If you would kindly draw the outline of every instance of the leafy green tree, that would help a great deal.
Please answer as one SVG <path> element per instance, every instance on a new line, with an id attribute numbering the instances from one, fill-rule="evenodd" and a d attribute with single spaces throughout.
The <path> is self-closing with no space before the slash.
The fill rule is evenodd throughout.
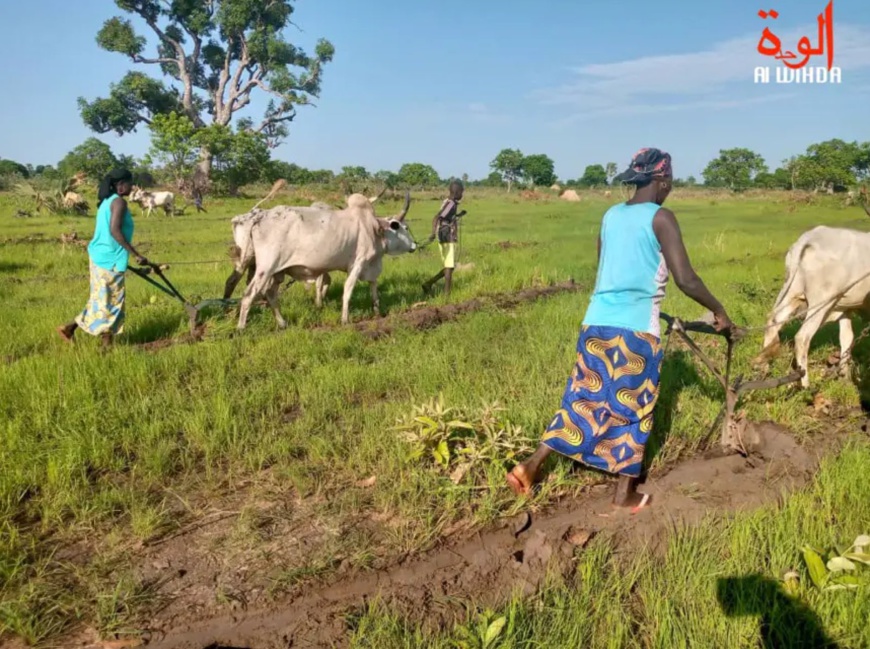
<path id="1" fill-rule="evenodd" d="M 37 165 L 34 170 L 34 174 L 45 179 L 49 180 L 58 178 L 60 174 L 54 166 L 50 165 Z"/>
<path id="2" fill-rule="evenodd" d="M 870 142 L 860 145 L 856 142 L 849 143 L 839 139 L 833 139 L 820 143 L 811 145 L 804 155 L 797 157 L 793 162 L 793 170 L 796 174 L 796 186 L 806 189 L 834 191 L 838 189 L 842 190 L 866 177 L 870 169 Z"/>
<path id="3" fill-rule="evenodd" d="M 190 118 L 183 114 L 172 112 L 165 115 L 160 114 L 155 115 L 149 126 L 152 136 L 148 159 L 162 166 L 177 184 L 190 174 L 200 157 L 200 142 L 197 136 L 198 130 Z"/>
<path id="4" fill-rule="evenodd" d="M 497 188 L 502 188 L 505 184 L 502 174 L 497 171 L 493 171 L 484 179 L 480 181 L 480 185 L 484 187 Z"/>
<path id="5" fill-rule="evenodd" d="M 609 162 L 606 166 L 606 178 L 608 184 L 612 184 L 613 180 L 618 173 L 618 168 L 616 162 Z"/>
<path id="6" fill-rule="evenodd" d="M 556 176 L 554 172 L 554 161 L 544 154 L 533 154 L 524 157 L 522 161 L 522 177 L 529 181 L 534 186 L 552 186 L 556 181 Z"/>
<path id="7" fill-rule="evenodd" d="M 596 164 L 594 165 L 590 165 L 585 168 L 583 176 L 578 180 L 577 185 L 586 188 L 606 185 L 608 180 L 606 169 L 600 164 Z"/>
<path id="8" fill-rule="evenodd" d="M 276 146 L 288 133 L 286 125 L 296 117 L 296 106 L 307 105 L 319 94 L 324 66 L 334 57 L 334 47 L 326 40 L 318 40 L 312 57 L 285 39 L 286 29 L 292 25 L 293 0 L 115 0 L 116 7 L 146 25 L 156 41 L 155 52 L 146 55 L 147 39 L 136 32 L 132 21 L 122 16 L 109 18 L 97 34 L 97 43 L 102 49 L 126 55 L 133 63 L 158 69 L 164 80 L 151 77 L 141 71 L 131 71 L 119 82 L 110 86 L 108 97 L 90 101 L 79 97 L 80 116 L 88 127 L 99 133 L 113 131 L 121 135 L 133 131 L 141 124 L 151 124 L 156 116 L 175 111 L 185 115 L 198 130 L 210 124 L 228 127 L 237 113 L 251 104 L 256 92 L 271 96 L 262 119 L 256 124 L 246 123 L 244 129 L 264 135 L 271 146 Z M 211 152 L 205 147 L 201 150 L 203 171 L 211 171 Z"/>
<path id="9" fill-rule="evenodd" d="M 279 179 L 283 179 L 291 185 L 304 185 L 312 183 L 313 176 L 311 171 L 294 163 L 289 163 L 285 161 L 275 160 L 271 160 L 264 170 L 263 178 L 272 183 Z"/>
<path id="10" fill-rule="evenodd" d="M 84 172 L 90 178 L 95 181 L 99 181 L 114 168 L 119 165 L 119 161 L 112 151 L 109 145 L 96 138 L 91 137 L 68 153 L 58 164 L 58 170 L 62 176 L 69 178 L 80 172 Z"/>
<path id="11" fill-rule="evenodd" d="M 0 162 L 0 176 L 20 175 L 24 178 L 29 178 L 31 175 L 30 170 L 23 164 L 10 160 L 2 159 Z"/>
<path id="12" fill-rule="evenodd" d="M 718 157 L 710 162 L 702 173 L 705 179 L 705 184 L 714 187 L 727 187 L 734 191 L 743 191 L 751 186 L 756 175 L 768 171 L 764 159 L 758 154 L 746 148 L 734 148 L 726 150 L 720 150 Z"/>
<path id="13" fill-rule="evenodd" d="M 441 180 L 435 169 L 429 165 L 421 163 L 407 163 L 402 165 L 398 172 L 398 180 L 400 184 L 406 187 L 426 188 L 435 187 L 441 184 Z"/>
<path id="14" fill-rule="evenodd" d="M 383 184 L 383 186 L 389 189 L 395 189 L 400 183 L 400 179 L 398 174 L 387 170 L 382 170 L 377 172 L 373 175 L 374 179 Z"/>
<path id="15" fill-rule="evenodd" d="M 350 193 L 361 190 L 361 186 L 371 179 L 369 172 L 363 166 L 344 166 L 337 178 L 344 188 L 346 192 Z"/>
<path id="16" fill-rule="evenodd" d="M 503 180 L 507 184 L 509 193 L 513 184 L 522 178 L 524 157 L 521 151 L 517 149 L 503 149 L 493 160 L 489 165 L 493 170 L 499 173 Z"/>
<path id="17" fill-rule="evenodd" d="M 314 184 L 328 185 L 335 181 L 335 174 L 330 170 L 311 170 L 311 178 L 310 182 Z"/>
<path id="18" fill-rule="evenodd" d="M 270 156 L 268 144 L 264 135 L 248 130 L 242 130 L 235 132 L 228 126 L 213 125 L 198 132 L 196 140 L 201 148 L 209 149 L 213 157 L 213 180 L 220 189 L 231 195 L 236 195 L 239 188 L 246 184 L 254 182 L 261 178 L 268 167 Z"/>
<path id="19" fill-rule="evenodd" d="M 754 180 L 754 186 L 765 189 L 779 189 L 786 190 L 791 188 L 791 179 L 788 171 L 780 167 L 776 169 L 773 173 L 763 172 L 757 174 Z"/>

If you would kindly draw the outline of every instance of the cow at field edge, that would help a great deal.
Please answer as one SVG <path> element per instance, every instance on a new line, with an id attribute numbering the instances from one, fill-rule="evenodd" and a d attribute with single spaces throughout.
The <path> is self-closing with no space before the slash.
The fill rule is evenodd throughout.
<path id="1" fill-rule="evenodd" d="M 171 215 L 173 209 L 175 195 L 171 192 L 166 191 L 158 192 L 152 192 L 144 190 L 137 186 L 134 186 L 129 198 L 130 201 L 137 203 L 143 208 L 143 215 L 150 216 L 156 207 L 162 207 L 167 216 Z"/>
<path id="2" fill-rule="evenodd" d="M 344 285 L 341 323 L 349 323 L 349 301 L 356 282 L 362 280 L 370 283 L 373 308 L 376 314 L 380 310 L 377 282 L 382 270 L 383 256 L 414 252 L 417 247 L 405 222 L 411 199 L 408 192 L 401 214 L 390 218 L 377 218 L 371 200 L 362 194 L 353 194 L 347 198 L 347 208 L 340 210 L 329 210 L 318 207 L 305 208 L 280 206 L 235 217 L 232 221 L 234 241 L 239 249 L 237 268 L 244 268 L 252 256 L 256 265 L 254 275 L 241 300 L 238 329 L 244 329 L 251 304 L 258 295 L 263 294 L 272 309 L 279 327 L 287 327 L 278 307 L 277 290 L 285 274 L 298 281 L 311 280 L 331 271 L 343 271 L 349 274 Z"/>
<path id="3" fill-rule="evenodd" d="M 774 356 L 779 348 L 778 334 L 782 327 L 801 310 L 804 321 L 795 338 L 795 363 L 804 373 L 801 383 L 804 388 L 809 387 L 808 356 L 811 341 L 820 327 L 829 322 L 839 321 L 840 362 L 839 367 L 841 376 L 848 375 L 854 338 L 850 314 L 858 312 L 870 313 L 870 233 L 848 229 L 819 226 L 804 233 L 790 248 L 785 258 L 786 278 L 767 323 L 762 352 L 755 362 L 762 362 Z"/>

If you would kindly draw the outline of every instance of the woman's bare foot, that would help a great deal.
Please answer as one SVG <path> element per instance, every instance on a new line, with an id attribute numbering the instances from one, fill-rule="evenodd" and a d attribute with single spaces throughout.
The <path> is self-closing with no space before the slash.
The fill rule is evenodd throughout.
<path id="1" fill-rule="evenodd" d="M 616 495 L 614 496 L 613 507 L 624 510 L 630 510 L 633 515 L 648 505 L 652 497 L 648 494 L 642 494 L 637 491 L 637 479 L 622 475 L 618 479 Z"/>
<path id="2" fill-rule="evenodd" d="M 521 464 L 515 467 L 507 474 L 506 478 L 509 485 L 516 495 L 526 495 L 530 493 L 532 486 L 532 481 L 524 466 Z"/>
<path id="3" fill-rule="evenodd" d="M 551 449 L 542 442 L 533 454 L 524 462 L 515 466 L 506 477 L 508 484 L 517 495 L 526 495 L 530 493 L 533 485 L 540 471 L 542 464 L 551 453 Z"/>
<path id="4" fill-rule="evenodd" d="M 637 492 L 635 492 L 621 502 L 614 502 L 613 506 L 618 509 L 629 510 L 632 514 L 636 514 L 642 509 L 646 507 L 651 503 L 652 497 L 648 494 L 644 494 Z"/>
<path id="5" fill-rule="evenodd" d="M 56 330 L 61 337 L 68 343 L 73 343 L 75 330 L 77 329 L 77 325 L 73 324 L 69 324 L 58 327 Z"/>

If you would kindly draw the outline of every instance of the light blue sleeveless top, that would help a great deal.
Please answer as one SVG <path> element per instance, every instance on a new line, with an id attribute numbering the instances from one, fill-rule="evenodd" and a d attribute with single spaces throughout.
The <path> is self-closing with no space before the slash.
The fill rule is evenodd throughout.
<path id="1" fill-rule="evenodd" d="M 582 324 L 624 328 L 638 332 L 644 332 L 660 337 L 660 304 L 664 297 L 669 274 L 660 246 L 652 226 L 653 218 L 661 206 L 654 203 L 630 204 L 622 203 L 610 208 L 603 217 L 601 229 L 601 252 L 595 288 Z"/>
<path id="2" fill-rule="evenodd" d="M 129 253 L 112 237 L 110 226 L 111 222 L 111 205 L 118 195 L 114 193 L 99 206 L 96 218 L 95 231 L 88 248 L 89 255 L 94 264 L 101 268 L 114 272 L 123 272 L 127 270 Z M 122 220 L 121 231 L 127 241 L 131 243 L 134 231 L 134 225 L 131 212 L 128 207 Z"/>

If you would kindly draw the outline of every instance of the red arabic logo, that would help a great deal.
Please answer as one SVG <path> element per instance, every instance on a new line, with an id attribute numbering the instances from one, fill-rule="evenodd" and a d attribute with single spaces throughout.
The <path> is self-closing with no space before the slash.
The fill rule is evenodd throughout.
<path id="1" fill-rule="evenodd" d="M 800 39 L 797 45 L 797 51 L 804 56 L 803 60 L 797 63 L 790 62 L 799 57 L 789 49 L 783 52 L 781 40 L 766 27 L 763 32 L 757 48 L 762 55 L 773 56 L 778 60 L 782 61 L 784 65 L 792 69 L 799 69 L 805 67 L 811 57 L 827 53 L 827 67 L 828 71 L 832 70 L 834 50 L 833 15 L 833 0 L 830 0 L 824 12 L 817 17 L 818 29 L 818 43 L 816 47 L 812 46 L 809 37 L 805 36 Z M 757 13 L 761 19 L 778 19 L 779 13 L 774 10 L 770 9 L 766 11 L 762 10 Z"/>

